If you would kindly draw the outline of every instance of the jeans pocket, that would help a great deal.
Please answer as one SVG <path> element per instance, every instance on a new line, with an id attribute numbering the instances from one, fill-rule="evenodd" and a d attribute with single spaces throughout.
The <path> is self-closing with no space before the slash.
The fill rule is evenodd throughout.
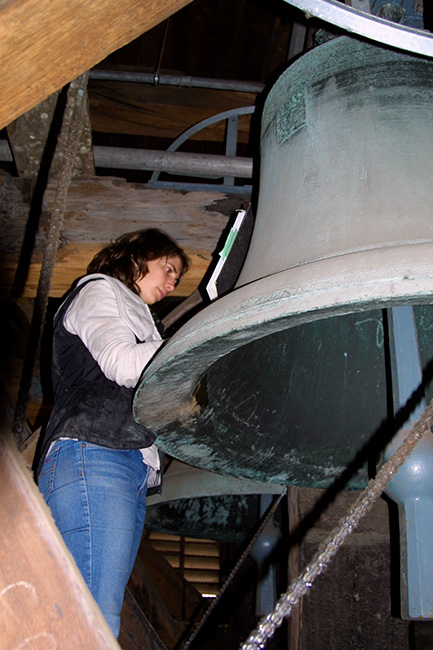
<path id="1" fill-rule="evenodd" d="M 40 474 L 38 478 L 38 487 L 45 499 L 54 491 L 54 480 L 60 449 L 60 441 L 57 441 L 52 447 L 44 460 Z"/>

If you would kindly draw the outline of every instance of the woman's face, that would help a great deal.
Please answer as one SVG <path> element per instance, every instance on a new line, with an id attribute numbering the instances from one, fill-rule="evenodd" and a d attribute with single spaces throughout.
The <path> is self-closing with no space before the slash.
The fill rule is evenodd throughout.
<path id="1" fill-rule="evenodd" d="M 155 260 L 151 260 L 147 262 L 148 272 L 138 280 L 136 280 L 136 284 L 139 290 L 139 296 L 146 304 L 151 305 L 162 299 L 175 288 L 176 282 L 180 276 L 182 265 L 180 257 L 175 256 L 167 258 L 159 258 Z"/>

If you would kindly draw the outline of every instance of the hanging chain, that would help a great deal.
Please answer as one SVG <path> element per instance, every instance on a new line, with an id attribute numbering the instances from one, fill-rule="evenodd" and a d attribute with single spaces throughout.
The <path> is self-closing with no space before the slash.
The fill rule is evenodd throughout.
<path id="1" fill-rule="evenodd" d="M 293 609 L 312 586 L 314 581 L 327 567 L 345 540 L 358 525 L 361 520 L 372 508 L 375 502 L 381 495 L 387 484 L 433 422 L 433 399 L 410 432 L 405 440 L 378 472 L 375 479 L 370 480 L 367 486 L 355 502 L 346 516 L 342 518 L 340 522 L 323 543 L 311 562 L 302 573 L 290 586 L 288 590 L 279 600 L 273 612 L 262 619 L 257 627 L 242 646 L 240 650 L 263 650 L 268 639 L 272 637 L 275 631 L 282 623 L 284 619 L 289 617 Z"/>
<path id="2" fill-rule="evenodd" d="M 85 91 L 88 79 L 88 71 L 71 83 L 68 90 L 67 103 L 65 109 L 64 118 L 67 128 L 67 135 L 64 158 L 59 174 L 54 201 L 54 207 L 51 216 L 38 285 L 24 360 L 18 396 L 15 411 L 13 429 L 18 445 L 22 444 L 25 438 L 24 429 L 27 409 L 30 398 L 30 392 L 36 355 L 45 318 L 55 261 L 60 239 L 60 233 L 66 208 L 67 196 L 73 173 L 74 164 L 82 131 L 84 111 L 86 104 L 86 96 Z"/>

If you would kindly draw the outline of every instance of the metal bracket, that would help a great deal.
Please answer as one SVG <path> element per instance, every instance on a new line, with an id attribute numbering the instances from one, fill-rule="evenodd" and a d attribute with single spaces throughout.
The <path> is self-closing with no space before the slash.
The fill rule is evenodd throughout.
<path id="1" fill-rule="evenodd" d="M 433 33 L 413 28 L 389 21 L 359 10 L 353 7 L 346 6 L 335 0 L 283 0 L 302 11 L 309 17 L 315 17 L 349 32 L 353 33 L 392 47 L 428 57 L 433 57 Z"/>

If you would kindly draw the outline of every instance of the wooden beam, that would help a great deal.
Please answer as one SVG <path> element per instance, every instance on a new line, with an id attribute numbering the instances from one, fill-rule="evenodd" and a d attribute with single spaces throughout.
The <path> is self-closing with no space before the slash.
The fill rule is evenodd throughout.
<path id="1" fill-rule="evenodd" d="M 2 63 L 2 77 L 0 111 L 0 129 L 22 114 L 102 60 L 109 54 L 123 46 L 188 4 L 191 0 L 96 0 L 90 2 L 85 0 L 3 0 L 0 4 L 0 59 Z"/>
<path id="2" fill-rule="evenodd" d="M 121 616 L 121 625 L 119 637 L 119 644 L 123 650 L 137 650 L 137 648 L 142 648 L 148 650 L 169 650 L 156 633 L 152 626 L 128 588 L 126 588 L 124 601 Z"/>
<path id="3" fill-rule="evenodd" d="M 287 499 L 288 509 L 288 514 L 289 534 L 296 540 L 296 533 L 299 528 L 300 523 L 299 500 L 298 488 L 294 486 L 289 486 Z M 292 650 L 300 650 L 300 633 L 302 618 L 302 614 L 303 598 L 301 598 L 298 604 L 293 610 L 288 622 L 289 646 Z M 289 546 L 288 559 L 288 585 L 298 578 L 302 567 L 300 565 L 300 545 L 295 541 Z"/>
<path id="4" fill-rule="evenodd" d="M 395 519 L 396 512 L 388 513 L 388 505 L 383 498 L 377 500 L 370 512 L 353 531 L 327 568 L 302 600 L 299 626 L 297 634 L 297 645 L 287 644 L 293 650 L 309 648 L 379 648 L 383 650 L 406 650 L 410 648 L 408 623 L 392 611 L 397 604 L 399 576 L 394 575 L 394 560 L 391 549 L 395 552 L 394 542 L 398 543 L 397 539 L 389 541 L 392 528 L 398 534 L 398 523 Z M 305 567 L 343 517 L 349 513 L 359 495 L 354 490 L 340 490 L 338 494 L 314 488 L 296 488 L 296 504 L 292 504 L 290 514 L 294 513 L 300 524 L 293 529 L 293 536 L 286 541 L 290 549 L 293 543 L 299 544 L 298 567 Z"/>
<path id="5" fill-rule="evenodd" d="M 0 643 L 2 648 L 61 648 L 67 650 L 78 648 L 97 650 L 119 649 L 119 646 L 85 584 L 55 525 L 50 512 L 17 451 L 10 432 L 10 424 L 2 404 L 0 408 L 0 476 Z"/>
<path id="6" fill-rule="evenodd" d="M 11 123 L 7 128 L 9 141 L 11 147 L 16 168 L 20 177 L 37 178 L 42 160 L 43 159 L 50 178 L 58 178 L 65 155 L 65 150 L 68 140 L 68 120 L 63 119 L 59 134 L 53 126 L 53 118 L 58 110 L 60 91 L 54 93 Z M 87 96 L 83 112 L 83 122 L 78 149 L 74 164 L 73 176 L 95 175 L 93 156 L 91 127 L 88 101 Z"/>
<path id="7" fill-rule="evenodd" d="M 185 625 L 182 622 L 175 620 L 171 614 L 166 601 L 161 595 L 150 577 L 140 557 L 138 556 L 134 565 L 131 577 L 128 583 L 128 588 L 140 608 L 146 617 L 150 622 L 156 633 L 169 650 L 179 647 L 178 643 L 185 629 Z"/>

